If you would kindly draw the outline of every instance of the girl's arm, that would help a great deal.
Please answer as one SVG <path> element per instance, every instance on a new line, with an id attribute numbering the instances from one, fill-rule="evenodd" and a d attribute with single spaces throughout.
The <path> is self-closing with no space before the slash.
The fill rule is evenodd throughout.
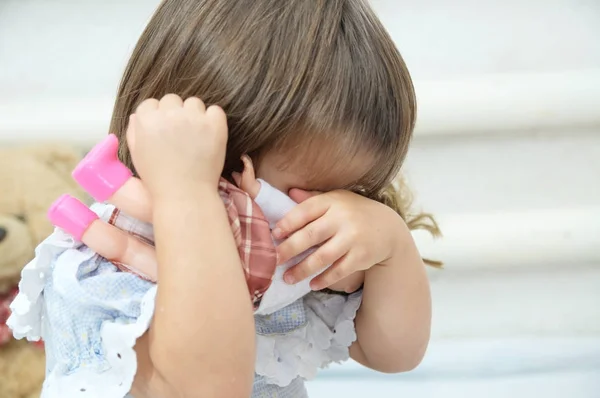
<path id="1" fill-rule="evenodd" d="M 248 397 L 251 393 L 254 371 L 254 335 L 252 311 L 240 261 L 226 212 L 217 190 L 224 164 L 228 131 L 227 118 L 222 109 L 216 106 L 207 107 L 200 99 L 191 97 L 183 101 L 178 95 L 168 94 L 159 100 L 149 98 L 139 105 L 128 126 L 127 139 L 134 165 L 151 198 L 159 282 L 153 320 L 148 333 L 148 356 L 140 355 L 151 363 L 150 380 L 162 380 L 156 384 L 167 388 L 169 397 Z M 134 389 L 139 391 L 145 380 L 138 376 Z"/>
<path id="2" fill-rule="evenodd" d="M 388 373 L 402 372 L 414 369 L 421 361 L 424 355 L 429 341 L 431 320 L 431 301 L 429 285 L 424 264 L 408 229 L 402 221 L 398 220 L 400 234 L 393 254 L 388 261 L 372 267 L 366 271 L 363 294 L 363 301 L 355 321 L 358 339 L 350 350 L 352 359 L 375 370 Z"/>
<path id="3" fill-rule="evenodd" d="M 198 188 L 182 196 L 187 199 L 157 200 L 153 206 L 153 215 L 160 280 L 156 301 L 155 315 L 149 331 L 137 342 L 136 349 L 139 366 L 132 393 L 136 398 L 149 397 L 248 397 L 251 393 L 255 354 L 252 310 L 249 301 L 241 266 L 224 207 L 216 189 Z"/>
<path id="4" fill-rule="evenodd" d="M 362 303 L 355 320 L 357 341 L 351 348 L 351 357 L 364 365 L 382 372 L 399 372 L 409 370 L 418 365 L 422 359 L 429 341 L 431 318 L 431 300 L 425 268 L 407 225 L 395 211 L 384 205 L 351 192 L 340 190 L 317 195 L 303 190 L 291 190 L 290 194 L 299 204 L 278 223 L 274 232 L 275 238 L 287 238 L 278 248 L 279 261 L 284 262 L 312 246 L 321 245 L 314 253 L 287 271 L 284 277 L 288 283 L 296 283 L 324 268 L 325 264 L 334 264 L 311 281 L 311 287 L 316 290 L 326 288 L 359 271 L 365 271 Z"/>

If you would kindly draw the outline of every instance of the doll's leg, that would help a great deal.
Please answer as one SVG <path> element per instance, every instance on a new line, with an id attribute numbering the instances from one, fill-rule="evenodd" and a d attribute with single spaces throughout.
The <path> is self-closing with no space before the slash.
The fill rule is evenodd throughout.
<path id="1" fill-rule="evenodd" d="M 157 278 L 157 262 L 154 248 L 130 235 L 103 221 L 83 203 L 68 195 L 63 195 L 52 205 L 48 213 L 48 217 L 52 224 L 64 230 L 89 247 L 99 255 L 132 272 L 137 274 L 145 279 L 155 282 Z"/>
<path id="2" fill-rule="evenodd" d="M 141 181 L 133 176 L 130 170 L 118 160 L 117 154 L 118 148 L 118 140 L 116 136 L 111 134 L 93 148 L 77 166 L 72 174 L 77 183 L 98 202 L 109 202 L 125 213 L 139 220 L 147 222 L 151 221 L 151 207 L 150 198 Z"/>

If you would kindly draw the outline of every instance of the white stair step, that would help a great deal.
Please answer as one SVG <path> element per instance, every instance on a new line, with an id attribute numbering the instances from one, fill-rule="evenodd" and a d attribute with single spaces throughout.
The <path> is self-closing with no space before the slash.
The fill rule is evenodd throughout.
<path id="1" fill-rule="evenodd" d="M 565 263 L 558 266 L 514 269 L 473 271 L 473 270 L 456 271 L 451 269 L 430 272 L 432 283 L 433 307 L 433 330 L 432 335 L 434 339 L 493 338 L 505 338 L 518 336 L 535 337 L 593 336 L 600 337 L 600 263 L 590 264 Z"/>

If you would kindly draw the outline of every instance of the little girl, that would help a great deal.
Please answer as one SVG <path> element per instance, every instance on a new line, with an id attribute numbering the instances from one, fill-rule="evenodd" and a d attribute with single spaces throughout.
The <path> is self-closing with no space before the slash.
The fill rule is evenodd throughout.
<path id="1" fill-rule="evenodd" d="M 47 354 L 47 375 L 43 397 L 179 397 L 306 397 L 304 380 L 313 377 L 319 367 L 351 357 L 367 367 L 387 373 L 411 370 L 421 361 L 428 343 L 431 311 L 429 289 L 423 264 L 409 231 L 420 226 L 435 231 L 425 215 L 407 219 L 407 204 L 391 185 L 407 153 L 415 119 L 415 99 L 410 76 L 395 46 L 365 0 L 164 0 L 144 31 L 127 66 L 116 101 L 111 129 L 120 139 L 120 159 L 141 178 L 151 198 L 159 281 L 156 285 L 124 272 L 59 230 L 38 247 L 36 259 L 24 270 L 20 296 L 13 305 L 13 326 L 18 337 L 44 338 Z M 313 291 L 271 314 L 254 316 L 227 216 L 217 190 L 220 177 L 239 180 L 243 153 L 254 159 L 256 176 L 298 203 L 273 226 L 280 264 L 299 262 L 281 276 L 291 286 L 319 273 L 309 284 Z M 96 204 L 93 209 L 102 217 L 111 211 L 106 205 Z M 353 291 L 357 285 L 362 286 L 356 293 L 338 294 L 331 289 Z M 299 256 L 311 248 L 318 248 L 305 258 Z"/>

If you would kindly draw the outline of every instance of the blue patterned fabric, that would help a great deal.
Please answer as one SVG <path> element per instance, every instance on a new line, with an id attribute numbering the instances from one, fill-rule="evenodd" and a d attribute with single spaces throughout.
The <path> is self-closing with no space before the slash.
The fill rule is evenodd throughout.
<path id="1" fill-rule="evenodd" d="M 77 274 L 77 283 L 71 283 L 61 277 L 56 280 L 49 278 L 44 290 L 44 297 L 47 314 L 44 318 L 44 338 L 46 342 L 47 358 L 47 367 L 49 372 L 62 367 L 65 376 L 75 373 L 83 368 L 101 373 L 110 369 L 102 343 L 101 329 L 104 322 L 128 323 L 135 322 L 141 313 L 140 304 L 144 296 L 153 285 L 131 274 L 121 272 L 111 263 L 96 255 L 80 264 Z M 256 333 L 262 335 L 284 335 L 305 326 L 307 322 L 306 311 L 302 299 L 271 315 L 255 317 Z M 265 377 L 255 375 L 252 398 L 262 397 L 301 398 L 306 396 L 304 381 L 299 377 L 293 380 L 288 386 L 282 387 L 269 383 Z"/>
<path id="2" fill-rule="evenodd" d="M 99 372 L 107 370 L 110 366 L 106 360 L 102 342 L 101 331 L 103 323 L 107 321 L 123 324 L 135 322 L 140 315 L 140 305 L 144 296 L 153 285 L 132 274 L 119 272 L 113 264 L 97 256 L 94 256 L 81 264 L 77 273 L 77 282 L 65 280 L 64 275 L 57 273 L 57 279 L 49 278 L 44 290 L 44 296 L 46 308 L 44 339 L 46 343 L 48 357 L 47 364 L 48 369 L 52 369 L 58 363 L 64 365 L 64 371 L 69 374 L 83 367 L 94 369 Z"/>
<path id="3" fill-rule="evenodd" d="M 154 311 L 156 286 L 130 273 L 121 272 L 117 267 L 58 229 L 36 249 L 36 257 L 23 271 L 19 294 L 11 306 L 13 313 L 8 322 L 16 337 L 34 340 L 44 338 L 47 356 L 47 372 L 42 398 L 58 398 L 82 396 L 89 398 L 120 398 L 128 396 L 137 367 L 136 355 L 133 349 L 135 342 L 149 327 Z M 331 363 L 348 359 L 348 348 L 356 337 L 353 321 L 361 301 L 361 294 L 357 293 L 346 297 L 313 292 L 272 314 L 255 316 L 257 352 L 256 371 L 252 397 L 305 398 L 304 380 L 314 377 L 318 369 Z M 101 218 L 106 218 L 105 207 L 93 207 Z"/>

